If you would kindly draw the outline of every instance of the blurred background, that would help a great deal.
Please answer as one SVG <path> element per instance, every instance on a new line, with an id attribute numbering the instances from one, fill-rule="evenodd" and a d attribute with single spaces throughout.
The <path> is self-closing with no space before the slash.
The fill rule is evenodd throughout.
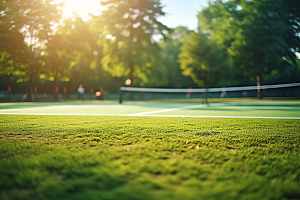
<path id="1" fill-rule="evenodd" d="M 0 0 L 0 101 L 54 101 L 78 99 L 78 86 L 83 83 L 85 99 L 102 99 L 95 95 L 102 88 L 103 99 L 118 99 L 119 88 L 123 86 L 149 88 L 204 88 L 245 86 L 292 83 L 300 83 L 300 1 L 290 0 L 219 0 L 212 1 L 200 0 L 181 1 L 177 0 L 56 0 Z M 231 97 L 286 97 L 299 98 L 300 90 L 299 86 L 290 88 L 283 88 L 263 94 L 257 91 L 245 92 L 236 92 Z M 181 94 L 173 97 L 185 98 L 187 94 Z M 213 97 L 223 98 L 219 93 Z M 142 95 L 138 95 L 127 98 L 138 98 Z"/>

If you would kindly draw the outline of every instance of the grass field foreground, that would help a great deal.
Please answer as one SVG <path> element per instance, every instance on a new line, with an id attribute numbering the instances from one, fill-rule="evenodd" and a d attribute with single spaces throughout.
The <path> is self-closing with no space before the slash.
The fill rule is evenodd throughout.
<path id="1" fill-rule="evenodd" d="M 0 200 L 19 199 L 105 199 L 109 200 L 120 199 L 176 199 L 180 200 L 205 199 L 300 199 L 300 120 L 258 119 L 185 118 L 124 117 L 100 116 L 36 116 L 0 115 Z"/>

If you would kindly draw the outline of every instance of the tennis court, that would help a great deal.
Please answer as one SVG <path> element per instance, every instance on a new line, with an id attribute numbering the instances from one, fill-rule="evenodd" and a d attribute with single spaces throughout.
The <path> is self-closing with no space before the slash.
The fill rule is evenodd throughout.
<path id="1" fill-rule="evenodd" d="M 249 101 L 245 100 L 241 101 L 213 102 L 208 104 L 202 104 L 199 98 L 199 102 L 195 101 L 191 102 L 139 102 L 137 101 L 120 103 L 107 101 L 101 102 L 97 101 L 75 102 L 45 102 L 23 103 L 4 103 L 0 104 L 0 114 L 36 115 L 79 115 L 102 116 L 146 116 L 169 117 L 210 117 L 233 118 L 270 118 L 293 119 L 300 119 L 300 100 L 286 101 L 257 100 Z"/>

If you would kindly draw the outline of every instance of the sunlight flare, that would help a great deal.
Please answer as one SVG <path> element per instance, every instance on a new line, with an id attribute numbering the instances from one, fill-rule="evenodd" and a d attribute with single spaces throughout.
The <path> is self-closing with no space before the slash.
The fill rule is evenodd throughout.
<path id="1" fill-rule="evenodd" d="M 90 13 L 95 15 L 99 15 L 100 13 L 101 8 L 100 4 L 100 0 L 55 0 L 56 3 L 63 3 L 66 5 L 62 8 L 63 14 L 63 16 L 66 18 L 72 17 L 73 13 L 76 12 L 84 19 L 82 20 L 86 20 L 90 19 L 89 14 Z"/>

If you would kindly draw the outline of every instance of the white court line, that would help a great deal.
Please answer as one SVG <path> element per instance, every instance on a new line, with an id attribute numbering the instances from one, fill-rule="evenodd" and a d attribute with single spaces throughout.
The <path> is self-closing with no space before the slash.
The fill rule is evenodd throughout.
<path id="1" fill-rule="evenodd" d="M 207 106 L 205 105 L 195 105 L 191 106 L 188 106 L 184 107 L 174 108 L 159 110 L 153 111 L 143 112 L 139 113 L 129 114 L 129 116 L 137 116 L 150 114 L 157 113 L 166 112 L 178 110 L 190 109 L 195 108 L 202 108 Z"/>
<path id="2" fill-rule="evenodd" d="M 129 114 L 129 116 L 137 116 L 151 114 L 155 113 L 168 112 L 178 110 L 183 110 L 195 108 L 202 108 L 206 107 L 209 105 L 194 105 L 193 106 L 189 106 L 181 107 L 166 109 L 153 111 L 143 112 L 139 113 Z M 224 105 L 224 103 L 212 103 L 208 106 L 214 106 Z"/>
<path id="3" fill-rule="evenodd" d="M 133 116 L 138 115 L 145 115 L 154 113 L 167 112 L 171 111 L 180 110 L 196 108 L 200 108 L 207 107 L 207 105 L 195 105 L 191 106 L 181 107 L 166 109 L 153 111 L 137 113 L 130 114 L 128 114 Z M 0 110 L 0 115 L 4 110 L 4 112 L 13 111 L 33 110 L 48 109 L 65 108 L 74 108 L 83 106 L 83 105 L 71 105 L 69 106 L 54 106 L 36 107 L 30 108 L 10 109 L 6 109 Z M 223 103 L 213 103 L 213 105 L 219 104 L 217 105 L 225 104 Z M 90 106 L 89 104 L 88 106 Z"/>
<path id="4" fill-rule="evenodd" d="M 25 108 L 11 109 L 6 109 L 0 110 L 0 112 L 7 111 L 5 112 L 10 111 L 16 111 L 31 110 L 36 110 L 43 109 L 46 107 L 33 107 L 29 108 Z"/>
<path id="5" fill-rule="evenodd" d="M 238 118 L 255 119 L 300 119 L 300 117 L 266 117 L 250 116 L 204 116 L 182 115 L 142 115 L 140 116 L 155 117 L 175 117 L 192 118 Z"/>
<path id="6" fill-rule="evenodd" d="M 300 107 L 276 107 L 272 106 L 274 107 L 260 106 L 234 106 L 228 105 L 230 106 L 225 107 L 231 109 L 231 108 L 238 109 L 246 109 L 261 110 L 296 110 L 300 109 Z"/>
<path id="7" fill-rule="evenodd" d="M 60 106 L 44 106 L 34 107 L 26 108 L 10 109 L 3 109 L 1 110 L 0 108 L 0 112 L 7 111 L 5 112 L 10 111 L 16 111 L 31 110 L 49 109 L 55 109 L 60 108 L 58 109 L 65 108 L 75 108 L 84 106 L 86 107 L 91 106 L 93 105 L 60 105 L 62 106 L 58 105 Z"/>
<path id="8" fill-rule="evenodd" d="M 122 116 L 141 117 L 169 117 L 188 118 L 236 118 L 255 119 L 300 119 L 300 117 L 267 117 L 247 116 L 210 116 L 184 115 L 142 115 L 122 114 L 72 114 L 52 113 L 0 113 L 0 115 L 33 115 L 52 116 Z"/>
<path id="9" fill-rule="evenodd" d="M 76 114 L 72 113 L 74 114 L 68 113 L 0 113 L 0 115 L 41 115 L 45 116 L 49 115 L 54 116 L 130 116 L 127 114 Z"/>

